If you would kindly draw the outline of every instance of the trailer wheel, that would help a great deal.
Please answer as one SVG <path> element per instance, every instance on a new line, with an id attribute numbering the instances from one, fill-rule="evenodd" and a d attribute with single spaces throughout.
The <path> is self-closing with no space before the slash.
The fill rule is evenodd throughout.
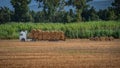
<path id="1" fill-rule="evenodd" d="M 23 38 L 20 40 L 23 42 L 25 42 L 25 39 Z"/>
<path id="2" fill-rule="evenodd" d="M 35 40 L 37 39 L 32 39 L 33 42 L 37 41 Z"/>

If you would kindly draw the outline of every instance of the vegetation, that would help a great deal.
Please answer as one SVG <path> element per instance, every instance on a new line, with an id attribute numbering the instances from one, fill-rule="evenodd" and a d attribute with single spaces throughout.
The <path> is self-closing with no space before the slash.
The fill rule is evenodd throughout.
<path id="1" fill-rule="evenodd" d="M 56 1 L 48 0 L 34 0 L 39 3 L 38 6 L 40 9 L 41 7 L 41 11 L 36 12 L 34 11 L 30 11 L 29 7 L 27 6 L 30 4 L 31 0 L 11 0 L 11 3 L 14 9 L 15 10 L 10 10 L 6 7 L 1 7 L 0 10 L 0 24 L 6 23 L 9 22 L 36 22 L 34 23 L 39 22 L 54 22 L 58 23 L 56 22 L 67 23 L 76 22 L 91 21 L 106 20 L 104 21 L 113 20 L 120 20 L 120 15 L 119 8 L 120 10 L 119 4 L 120 6 L 120 1 L 116 0 L 111 4 L 112 6 L 107 9 L 96 11 L 94 7 L 90 7 L 90 6 L 86 4 L 90 1 L 93 1 L 91 0 L 54 0 Z M 65 7 L 73 7 L 67 11 L 66 11 Z"/>
<path id="2" fill-rule="evenodd" d="M 11 4 L 13 5 L 14 9 L 14 17 L 13 21 L 16 21 L 21 22 L 19 21 L 23 22 L 27 22 L 31 20 L 29 12 L 29 9 L 28 4 L 32 1 L 30 0 L 11 0 Z"/>
<path id="3" fill-rule="evenodd" d="M 113 8 L 116 14 L 118 20 L 120 20 L 120 0 L 114 0 L 114 3 L 111 4 L 115 7 Z"/>
<path id="4" fill-rule="evenodd" d="M 107 37 L 113 36 L 115 38 L 120 38 L 120 23 L 116 21 L 92 21 L 94 22 L 90 22 L 74 23 L 63 24 L 59 23 L 29 23 L 31 22 L 27 23 L 14 23 L 16 22 L 5 24 L 1 24 L 0 27 L 0 39 L 14 39 L 19 37 L 19 32 L 22 30 L 28 30 L 29 33 L 32 29 L 38 29 L 51 31 L 55 30 L 59 31 L 63 31 L 65 32 L 65 36 L 68 38 L 88 38 L 98 36 L 109 36 Z"/>
<path id="5" fill-rule="evenodd" d="M 11 21 L 12 12 L 6 7 L 3 8 L 2 6 L 0 9 L 0 24 L 1 24 Z"/>
<path id="6" fill-rule="evenodd" d="M 112 3 L 112 7 L 110 7 L 107 9 L 102 10 L 98 11 L 95 10 L 94 7 L 90 7 L 87 3 L 88 2 L 93 0 L 54 0 L 56 1 L 48 0 L 34 0 L 39 3 L 38 7 L 41 8 L 42 8 L 42 10 L 37 12 L 33 11 L 30 11 L 28 5 L 30 4 L 31 0 L 11 0 L 11 3 L 14 9 L 15 10 L 11 10 L 6 7 L 1 7 L 0 10 L 0 38 L 3 39 L 14 39 L 19 37 L 19 31 L 22 30 L 26 30 L 30 31 L 32 29 L 51 30 L 57 30 L 64 31 L 67 38 L 88 38 L 96 36 L 112 36 L 116 38 L 120 38 L 120 23 L 115 20 L 120 20 L 120 15 L 119 8 L 120 1 L 116 0 Z M 72 6 L 74 9 L 71 8 L 68 12 L 64 8 L 67 6 Z M 86 21 L 90 21 L 91 22 L 86 22 Z M 18 22 L 22 22 L 23 23 L 18 23 Z M 9 24 L 4 24 L 7 23 Z M 113 21 L 110 21 L 111 20 Z M 34 23 L 31 23 L 32 22 Z M 78 23 L 75 23 L 76 22 Z"/>

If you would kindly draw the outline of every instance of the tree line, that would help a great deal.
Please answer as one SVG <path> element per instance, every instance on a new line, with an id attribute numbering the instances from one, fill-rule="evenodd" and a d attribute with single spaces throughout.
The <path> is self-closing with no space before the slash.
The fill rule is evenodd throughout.
<path id="1" fill-rule="evenodd" d="M 120 0 L 114 0 L 113 4 L 112 2 L 112 7 L 108 7 L 107 9 L 96 11 L 94 7 L 91 7 L 86 3 L 93 0 L 34 0 L 39 3 L 38 7 L 41 8 L 42 8 L 42 10 L 37 12 L 35 11 L 31 11 L 28 6 L 31 2 L 31 0 L 12 0 L 10 1 L 14 9 L 15 10 L 10 10 L 9 8 L 5 7 L 0 7 L 0 24 L 10 22 L 58 22 L 65 23 L 74 22 L 89 21 L 104 20 L 108 21 L 106 20 L 120 20 Z M 75 8 L 76 9 L 71 9 L 68 11 L 67 11 L 63 8 L 66 6 L 71 6 Z"/>

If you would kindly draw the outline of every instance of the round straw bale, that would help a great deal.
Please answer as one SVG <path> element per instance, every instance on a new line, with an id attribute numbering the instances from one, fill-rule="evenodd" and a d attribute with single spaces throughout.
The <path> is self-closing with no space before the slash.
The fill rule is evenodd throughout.
<path id="1" fill-rule="evenodd" d="M 49 33 L 49 40 L 52 40 L 53 34 L 51 30 Z"/>
<path id="2" fill-rule="evenodd" d="M 49 37 L 49 31 L 46 31 L 46 40 L 49 40 L 50 35 Z"/>
<path id="3" fill-rule="evenodd" d="M 33 34 L 32 33 L 28 33 L 28 37 L 31 38 L 33 37 Z"/>
<path id="4" fill-rule="evenodd" d="M 59 40 L 60 36 L 59 31 L 56 31 L 56 40 Z"/>
<path id="5" fill-rule="evenodd" d="M 34 29 L 30 32 L 33 33 L 37 30 Z"/>
<path id="6" fill-rule="evenodd" d="M 42 40 L 42 31 L 40 29 L 39 31 L 38 34 L 39 32 L 38 36 L 38 40 Z"/>
<path id="7" fill-rule="evenodd" d="M 60 31 L 60 38 L 61 40 L 65 40 L 64 32 L 62 31 Z"/>

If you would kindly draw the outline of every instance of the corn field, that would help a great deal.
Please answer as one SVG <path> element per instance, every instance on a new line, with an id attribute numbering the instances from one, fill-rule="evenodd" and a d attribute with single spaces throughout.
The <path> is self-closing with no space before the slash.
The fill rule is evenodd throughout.
<path id="1" fill-rule="evenodd" d="M 111 37 L 111 36 L 115 38 L 120 38 L 120 22 L 116 21 L 95 21 L 91 22 L 85 22 L 75 23 L 77 22 L 73 23 L 64 24 L 60 23 L 34 23 L 30 22 L 26 23 L 20 23 L 12 22 L 5 24 L 1 24 L 0 27 L 0 39 L 15 39 L 19 38 L 19 32 L 22 30 L 27 30 L 28 32 L 28 33 L 33 29 L 39 29 L 45 31 L 63 31 L 65 34 L 66 38 L 84 38 L 97 37 L 95 36 L 99 37 L 104 36 Z"/>

